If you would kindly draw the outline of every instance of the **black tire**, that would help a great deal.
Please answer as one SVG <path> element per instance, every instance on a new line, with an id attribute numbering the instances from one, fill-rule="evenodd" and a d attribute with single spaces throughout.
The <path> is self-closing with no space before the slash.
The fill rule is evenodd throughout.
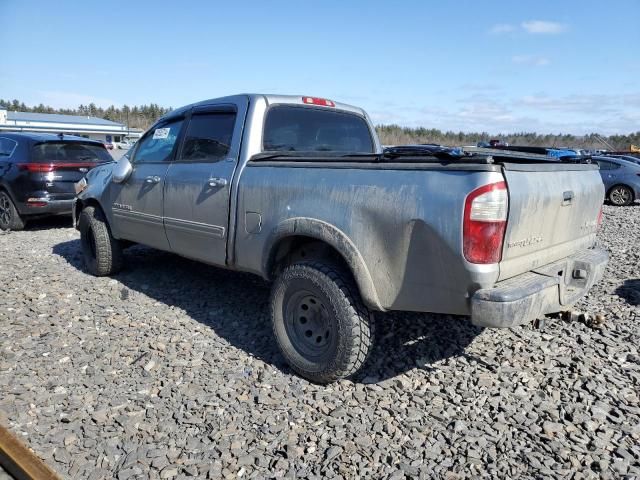
<path id="1" fill-rule="evenodd" d="M 79 220 L 79 228 L 81 236 L 81 243 L 85 266 L 90 273 L 95 276 L 107 276 L 118 272 L 122 267 L 122 249 L 118 240 L 113 237 L 107 223 L 103 213 L 100 209 L 92 206 L 87 206 L 82 210 Z"/>
<path id="2" fill-rule="evenodd" d="M 0 190 L 0 230 L 6 230 L 19 231 L 24 229 L 26 224 L 25 220 L 21 217 L 8 193 Z"/>
<path id="3" fill-rule="evenodd" d="M 631 204 L 634 200 L 634 195 L 632 190 L 628 187 L 624 185 L 617 185 L 612 187 L 610 191 L 608 196 L 609 200 L 613 205 L 620 206 L 627 206 Z"/>
<path id="4" fill-rule="evenodd" d="M 374 340 L 374 320 L 372 314 L 363 303 L 351 275 L 339 268 L 319 261 L 294 264 L 285 268 L 274 283 L 271 294 L 271 310 L 273 331 L 281 352 L 293 370 L 310 381 L 323 384 L 354 375 L 366 362 Z"/>

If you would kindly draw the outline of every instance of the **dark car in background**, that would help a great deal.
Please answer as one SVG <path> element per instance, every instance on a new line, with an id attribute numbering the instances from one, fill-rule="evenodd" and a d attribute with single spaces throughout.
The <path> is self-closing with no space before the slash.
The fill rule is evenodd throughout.
<path id="1" fill-rule="evenodd" d="M 621 158 L 610 156 L 595 156 L 591 159 L 598 164 L 600 168 L 600 172 L 605 188 L 605 198 L 614 205 L 621 206 L 630 205 L 635 200 L 640 198 L 640 164 L 636 163 L 637 159 L 633 161 Z"/>
<path id="2" fill-rule="evenodd" d="M 113 161 L 111 156 L 102 143 L 80 137 L 63 135 L 31 133 L 0 133 L 0 230 L 22 230 L 29 219 L 51 215 L 71 214 L 72 204 L 75 194 L 74 184 L 82 178 L 91 168 L 104 163 Z"/>

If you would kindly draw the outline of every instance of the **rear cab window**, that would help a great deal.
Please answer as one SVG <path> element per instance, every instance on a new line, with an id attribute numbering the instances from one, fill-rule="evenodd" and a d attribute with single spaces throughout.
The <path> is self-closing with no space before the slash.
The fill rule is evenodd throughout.
<path id="1" fill-rule="evenodd" d="M 88 142 L 64 141 L 49 141 L 34 144 L 31 151 L 31 161 L 37 163 L 101 163 L 114 161 L 104 146 L 99 144 Z"/>
<path id="2" fill-rule="evenodd" d="M 374 153 L 374 143 L 370 129 L 364 118 L 352 113 L 325 109 L 297 106 L 277 105 L 270 108 L 267 113 L 264 127 L 263 148 L 265 152 L 279 151 L 292 152 L 338 152 L 343 154 L 350 153 Z"/>

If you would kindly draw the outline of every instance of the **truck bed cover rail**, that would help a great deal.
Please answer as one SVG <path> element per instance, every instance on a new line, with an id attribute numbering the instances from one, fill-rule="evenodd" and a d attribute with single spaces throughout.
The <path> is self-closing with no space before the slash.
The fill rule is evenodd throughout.
<path id="1" fill-rule="evenodd" d="M 447 147 L 436 145 L 409 145 L 384 148 L 383 153 L 360 153 L 322 152 L 270 151 L 258 153 L 251 157 L 250 162 L 312 162 L 341 163 L 347 162 L 378 163 L 419 163 L 423 164 L 434 163 L 443 165 L 462 164 L 476 164 L 529 163 L 555 164 L 574 163 L 586 164 L 591 163 L 591 157 L 552 157 L 540 154 L 479 147 Z"/>

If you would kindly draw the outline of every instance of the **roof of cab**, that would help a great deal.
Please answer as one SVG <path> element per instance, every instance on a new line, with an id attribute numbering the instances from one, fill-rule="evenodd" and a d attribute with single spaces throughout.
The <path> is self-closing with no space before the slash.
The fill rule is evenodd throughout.
<path id="1" fill-rule="evenodd" d="M 258 99 L 264 99 L 270 105 L 279 104 L 298 105 L 308 107 L 313 107 L 318 108 L 317 105 L 311 105 L 304 103 L 303 99 L 309 95 L 287 95 L 265 94 L 251 93 L 253 94 L 241 94 L 230 96 L 209 99 L 183 106 L 168 113 L 161 118 L 166 119 L 176 116 L 182 115 L 190 109 L 194 107 L 207 105 L 217 103 L 223 103 L 227 102 L 232 103 L 240 99 L 248 100 L 252 102 Z M 364 116 L 365 112 L 364 109 L 343 103 L 333 101 L 334 107 L 319 107 L 334 110 L 340 110 Z"/>

